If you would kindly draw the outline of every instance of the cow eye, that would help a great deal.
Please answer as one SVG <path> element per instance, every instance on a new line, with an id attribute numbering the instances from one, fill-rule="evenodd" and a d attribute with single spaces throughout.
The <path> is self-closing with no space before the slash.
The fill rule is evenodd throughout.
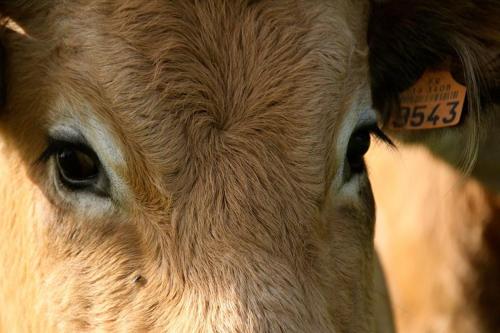
<path id="1" fill-rule="evenodd" d="M 81 147 L 77 147 L 70 144 L 59 147 L 55 154 L 56 163 L 61 182 L 68 187 L 74 189 L 84 188 L 92 185 L 98 179 L 99 171 L 99 162 L 95 154 L 88 149 L 84 149 Z"/>
<path id="2" fill-rule="evenodd" d="M 58 183 L 70 190 L 74 191 L 81 190 L 85 190 L 93 192 L 97 194 L 104 194 L 107 183 L 107 179 L 103 168 L 96 153 L 88 146 L 82 143 L 77 143 L 61 140 L 50 139 L 48 147 L 41 157 L 40 160 L 48 160 L 50 157 L 54 159 L 55 176 L 57 177 Z"/>
<path id="3" fill-rule="evenodd" d="M 369 149 L 370 145 L 370 136 L 372 129 L 368 127 L 358 129 L 353 133 L 349 141 L 347 151 L 347 160 L 349 164 L 351 173 L 355 174 L 363 172 L 365 167 L 364 162 L 364 156 Z"/>
<path id="4" fill-rule="evenodd" d="M 351 175 L 361 173 L 365 171 L 364 155 L 369 151 L 371 140 L 371 134 L 376 139 L 391 148 L 395 148 L 396 147 L 389 137 L 375 124 L 372 125 L 360 127 L 352 134 L 348 144 L 347 153 L 347 159 Z"/>

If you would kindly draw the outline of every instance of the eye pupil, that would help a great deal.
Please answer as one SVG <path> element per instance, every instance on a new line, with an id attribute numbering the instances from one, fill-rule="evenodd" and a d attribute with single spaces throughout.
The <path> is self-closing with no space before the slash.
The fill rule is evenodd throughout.
<path id="1" fill-rule="evenodd" d="M 58 150 L 56 157 L 59 171 L 62 177 L 62 180 L 71 185 L 77 185 L 82 182 L 95 178 L 98 174 L 98 165 L 93 157 L 77 148 L 69 147 L 65 147 Z"/>
<path id="2" fill-rule="evenodd" d="M 364 168 L 364 160 L 363 158 L 369 149 L 370 145 L 370 134 L 369 130 L 362 129 L 355 132 L 352 136 L 350 140 L 348 146 L 347 157 L 352 173 L 359 173 L 363 172 Z"/>

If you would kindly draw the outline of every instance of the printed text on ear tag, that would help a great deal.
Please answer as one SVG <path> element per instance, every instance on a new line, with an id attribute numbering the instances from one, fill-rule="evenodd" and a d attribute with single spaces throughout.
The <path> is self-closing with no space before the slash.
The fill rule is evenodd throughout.
<path id="1" fill-rule="evenodd" d="M 393 129 L 413 130 L 449 127 L 457 125 L 460 121 L 464 105 L 466 91 L 466 87 L 461 85 L 454 80 L 450 72 L 446 71 L 433 71 L 427 70 L 422 76 L 413 86 L 400 94 L 400 106 L 399 113 L 390 115 L 389 127 Z"/>

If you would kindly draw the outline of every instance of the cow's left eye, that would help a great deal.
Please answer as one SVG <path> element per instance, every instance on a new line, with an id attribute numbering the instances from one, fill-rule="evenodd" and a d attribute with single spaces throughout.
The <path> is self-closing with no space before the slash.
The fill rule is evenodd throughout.
<path id="1" fill-rule="evenodd" d="M 367 153 L 370 146 L 370 141 L 371 128 L 362 128 L 355 131 L 352 135 L 349 141 L 348 145 L 347 154 L 347 158 L 350 168 L 352 174 L 360 173 L 364 171 L 364 155 Z"/>
<path id="2" fill-rule="evenodd" d="M 371 141 L 371 135 L 391 147 L 395 147 L 393 143 L 376 124 L 372 124 L 372 125 L 360 127 L 351 135 L 348 145 L 347 152 L 347 159 L 351 175 L 364 172 L 365 169 L 364 156 L 369 150 Z"/>

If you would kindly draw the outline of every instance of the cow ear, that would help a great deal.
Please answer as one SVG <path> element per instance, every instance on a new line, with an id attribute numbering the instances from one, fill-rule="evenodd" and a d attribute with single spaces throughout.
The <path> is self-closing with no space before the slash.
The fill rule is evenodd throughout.
<path id="1" fill-rule="evenodd" d="M 398 97 L 401 92 L 412 86 L 425 70 L 440 68 L 445 64 L 458 82 L 466 85 L 468 101 L 467 106 L 468 114 L 478 118 L 494 103 L 500 103 L 500 0 L 373 0 L 368 35 L 370 50 L 370 65 L 374 106 L 388 119 L 391 112 L 398 112 Z"/>
<path id="2" fill-rule="evenodd" d="M 21 22 L 28 19 L 38 15 L 52 6 L 52 1 L 46 0 L 0 0 L 0 14 L 4 17 L 8 17 L 17 22 Z"/>
<path id="3" fill-rule="evenodd" d="M 36 33 L 46 15 L 53 6 L 53 1 L 49 0 L 0 0 L 0 107 L 5 104 L 6 94 L 6 77 L 8 70 L 9 44 L 9 40 L 8 36 L 14 34 L 19 37 Z"/>
<path id="4" fill-rule="evenodd" d="M 0 40 L 0 108 L 5 104 L 6 98 L 6 76 L 5 72 L 6 70 L 5 66 L 6 62 L 5 57 L 5 51 L 3 45 L 3 44 Z"/>

